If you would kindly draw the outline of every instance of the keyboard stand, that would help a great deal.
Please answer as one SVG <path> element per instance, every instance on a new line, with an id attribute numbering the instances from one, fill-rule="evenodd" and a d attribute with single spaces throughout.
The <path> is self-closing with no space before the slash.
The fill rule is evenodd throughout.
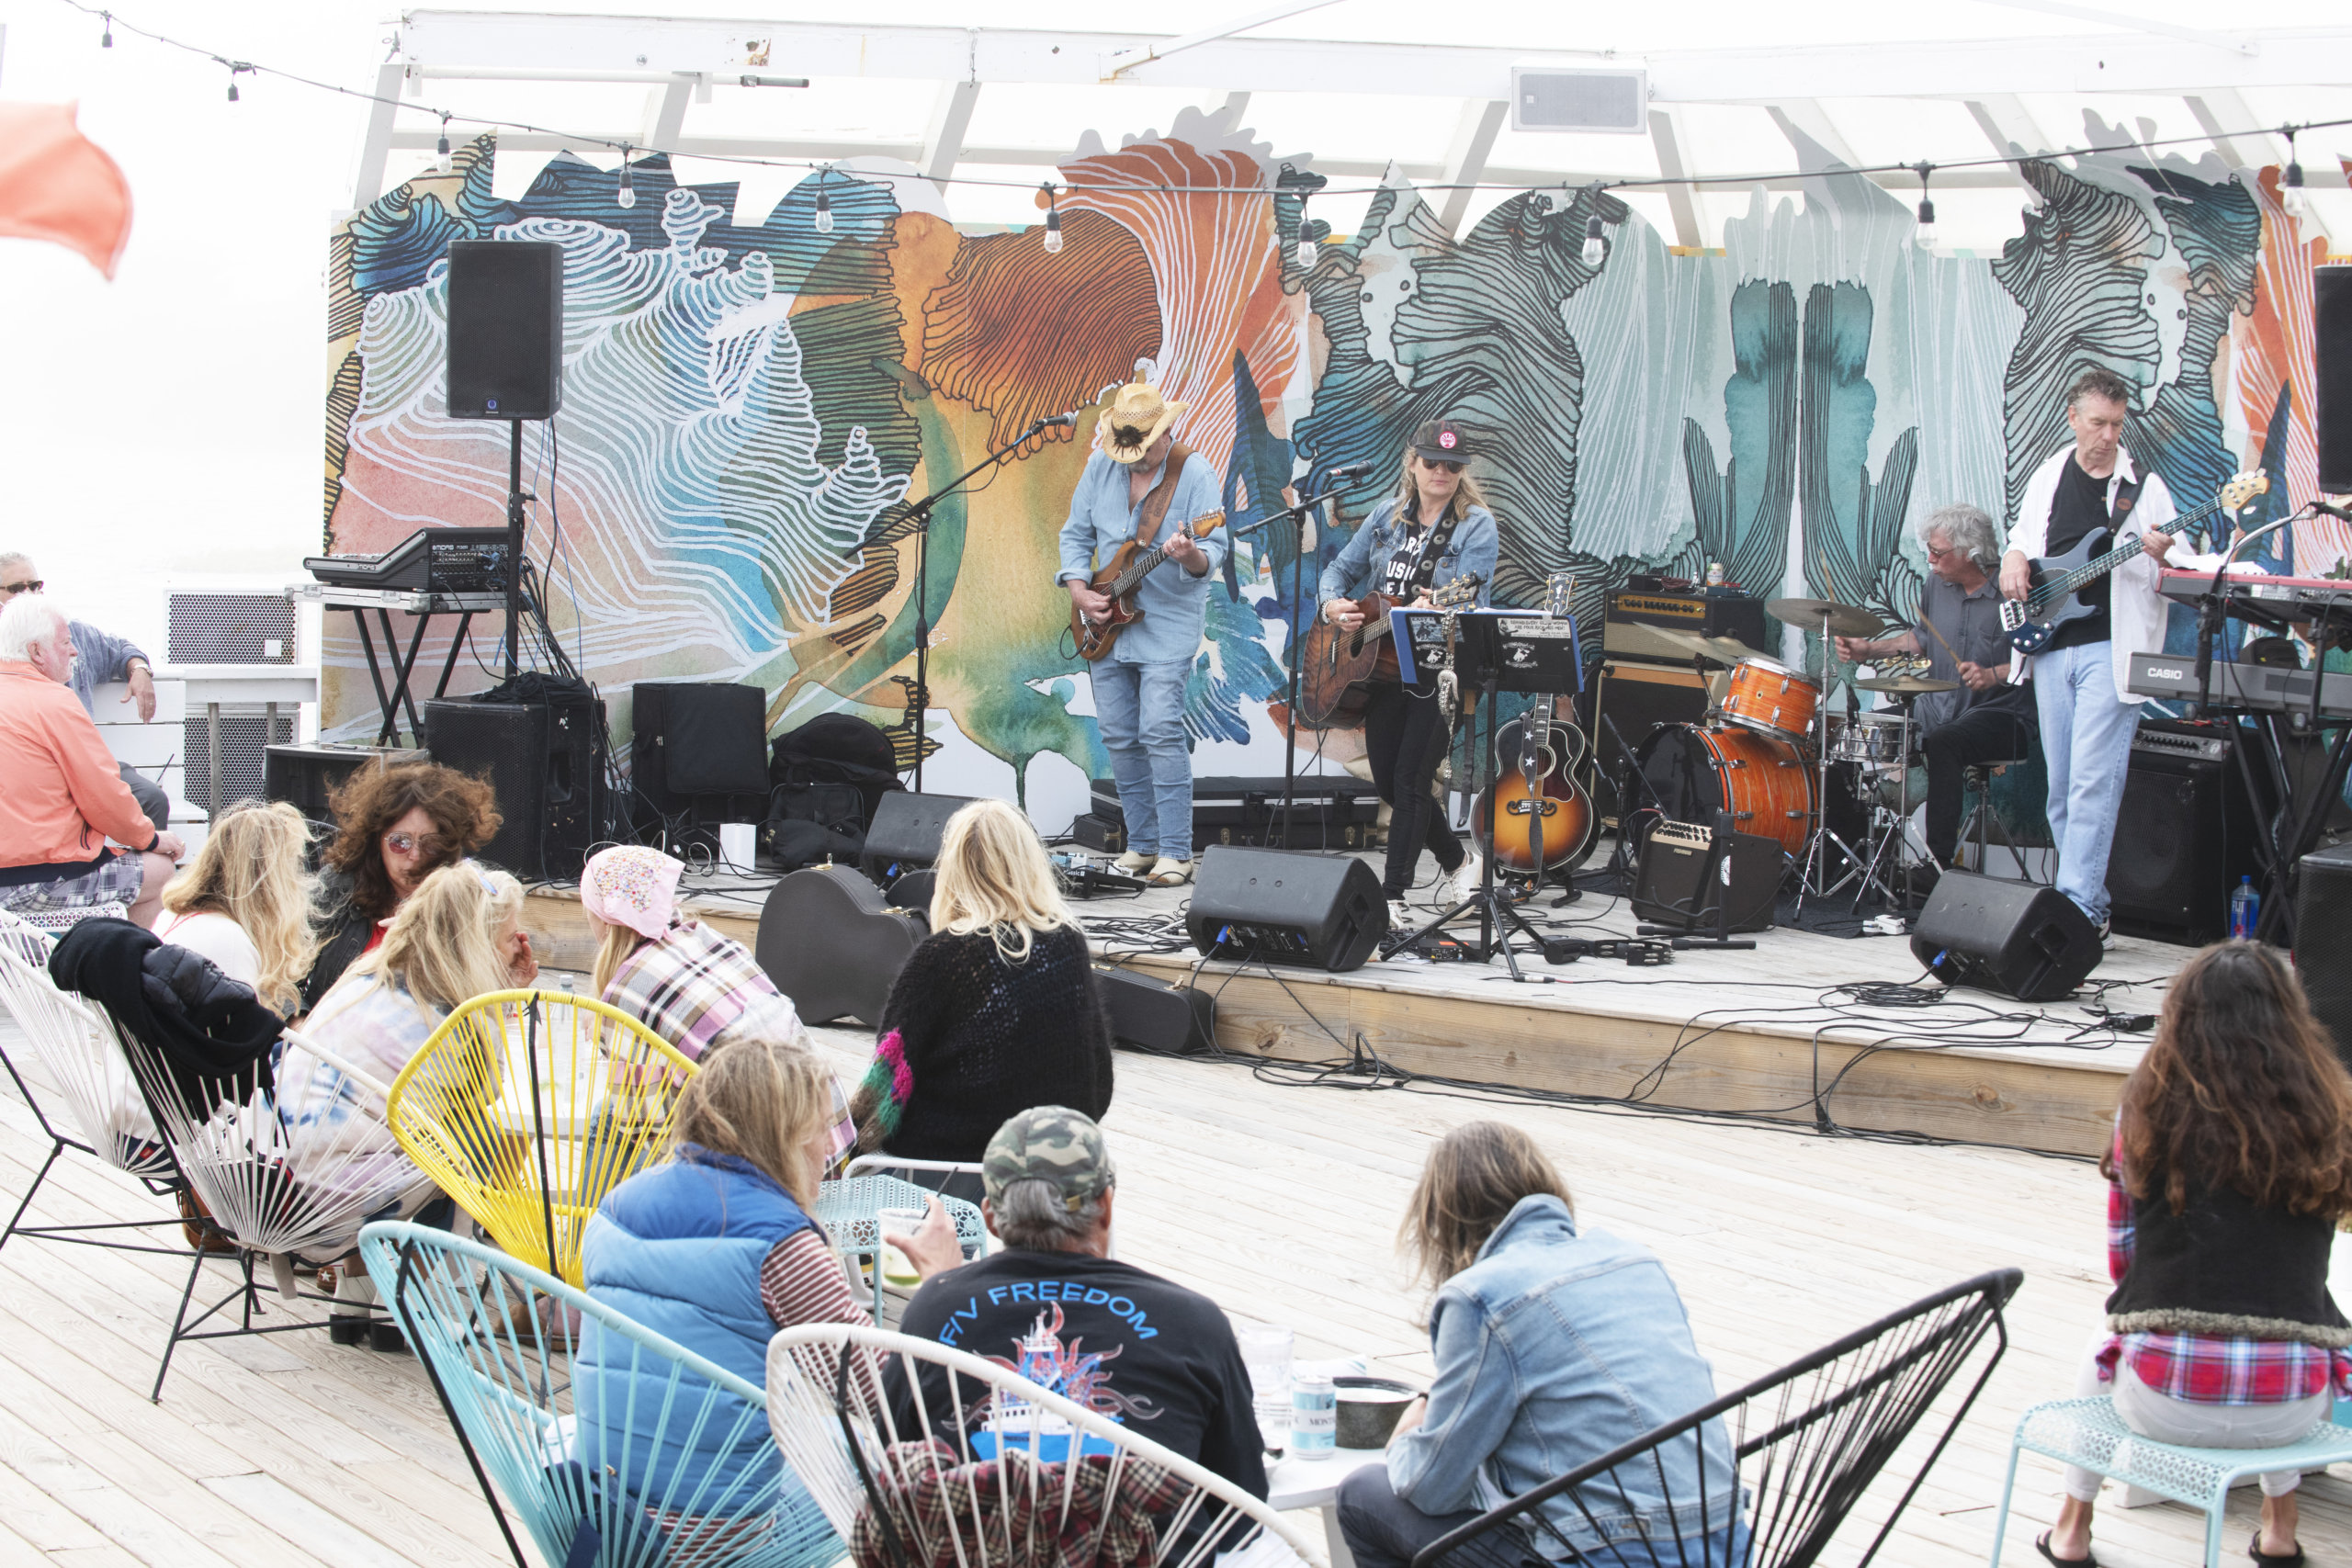
<path id="1" fill-rule="evenodd" d="M 404 712 L 413 745 L 424 745 L 422 725 L 411 684 L 428 628 L 435 615 L 456 614 L 459 618 L 431 697 L 444 696 L 475 615 L 505 609 L 505 596 L 498 592 L 451 593 L 404 590 L 350 589 L 311 584 L 294 590 L 300 596 L 314 599 L 328 610 L 345 609 L 353 615 L 381 716 L 375 744 L 380 747 L 399 746 L 400 720 Z M 414 625 L 403 655 L 391 617 L 396 611 L 414 617 Z M 384 659 L 379 660 L 368 623 L 368 612 L 374 611 L 384 646 Z M 390 662 L 391 678 L 388 686 L 384 665 Z"/>

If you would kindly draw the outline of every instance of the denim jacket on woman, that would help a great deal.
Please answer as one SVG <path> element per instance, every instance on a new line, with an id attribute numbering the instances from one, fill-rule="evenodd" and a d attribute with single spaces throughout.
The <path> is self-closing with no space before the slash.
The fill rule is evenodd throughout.
<path id="1" fill-rule="evenodd" d="M 1661 1262 L 1645 1248 L 1597 1230 L 1580 1235 L 1566 1204 L 1550 1195 L 1521 1199 L 1467 1267 L 1444 1283 L 1432 1303 L 1430 1330 L 1437 1373 L 1423 1425 L 1389 1446 L 1385 1460 L 1394 1493 L 1428 1515 L 1493 1507 L 1713 1400 L 1712 1367 L 1695 1349 L 1685 1309 Z M 1688 1435 L 1666 1444 L 1657 1456 L 1677 1517 L 1669 1520 L 1657 1470 L 1646 1457 L 1584 1494 L 1582 1509 L 1566 1495 L 1544 1506 L 1545 1519 L 1580 1552 L 1628 1538 L 1690 1540 L 1724 1529 L 1736 1506 L 1725 1429 L 1718 1420 L 1702 1427 L 1710 1495 L 1702 1510 L 1699 1445 Z M 1548 1559 L 1568 1556 L 1561 1539 L 1544 1529 L 1529 1544 Z"/>
<path id="2" fill-rule="evenodd" d="M 1406 537 L 1406 526 L 1397 519 L 1402 502 L 1393 495 L 1377 504 L 1335 558 L 1319 573 L 1317 590 L 1318 607 L 1338 597 L 1360 598 L 1375 586 L 1385 565 Z M 1431 588 L 1441 588 L 1469 572 L 1482 578 L 1476 602 L 1482 607 L 1489 603 L 1498 548 L 1498 528 L 1493 515 L 1484 506 L 1471 505 L 1453 529 L 1431 579 Z"/>

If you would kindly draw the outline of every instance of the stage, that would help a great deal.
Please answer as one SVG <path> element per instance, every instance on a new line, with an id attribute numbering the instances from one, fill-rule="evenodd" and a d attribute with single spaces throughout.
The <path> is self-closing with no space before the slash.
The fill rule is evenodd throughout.
<path id="1" fill-rule="evenodd" d="M 2105 1149 L 2121 1081 L 2136 1063 L 2148 1035 L 2109 1028 L 2086 1003 L 2127 1015 L 2157 1012 L 2164 983 L 2190 950 L 2120 937 L 2073 1001 L 2035 1006 L 1973 989 L 1895 991 L 1870 1000 L 1845 987 L 1906 987 L 1924 978 L 1905 937 L 1841 938 L 1781 928 L 1756 933 L 1753 951 L 1683 951 L 1656 968 L 1595 956 L 1555 966 L 1522 950 L 1519 985 L 1501 964 L 1373 962 L 1351 973 L 1203 961 L 1182 936 L 1188 886 L 1077 902 L 1100 963 L 1213 995 L 1221 1050 L 1255 1060 L 1310 1065 L 1371 1086 L 1402 1074 L 1543 1097 L 1609 1101 L 1629 1109 L 1781 1120 L 1866 1134 L 1919 1136 L 2092 1157 Z M 687 908 L 750 945 L 773 878 L 691 874 L 682 890 Z M 543 964 L 587 970 L 594 952 L 575 893 L 535 888 L 526 918 Z M 1551 891 L 1522 908 L 1547 932 L 1589 937 L 1634 935 L 1636 919 L 1623 900 L 1593 892 L 1557 910 Z"/>

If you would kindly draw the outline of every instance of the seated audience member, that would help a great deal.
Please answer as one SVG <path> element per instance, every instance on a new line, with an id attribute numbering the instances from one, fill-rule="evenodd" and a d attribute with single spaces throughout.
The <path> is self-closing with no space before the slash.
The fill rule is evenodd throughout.
<path id="1" fill-rule="evenodd" d="M 1713 1370 L 1696 1350 L 1681 1299 L 1658 1259 L 1645 1247 L 1576 1224 L 1568 1192 L 1552 1164 L 1521 1131 L 1497 1122 L 1476 1122 L 1452 1131 L 1433 1148 L 1407 1210 L 1401 1235 L 1435 1292 L 1429 1313 L 1435 1377 L 1428 1396 L 1407 1408 L 1387 1447 L 1385 1464 L 1359 1469 L 1340 1486 L 1338 1519 L 1359 1568 L 1403 1568 L 1422 1548 L 1481 1514 L 1713 1399 Z M 1747 1543 L 1728 1439 L 1719 1420 L 1615 1473 L 1605 1535 L 1568 1496 L 1543 1505 L 1535 1526 L 1507 1525 L 1514 1551 L 1479 1561 L 1566 1561 L 1615 1568 L 1658 1563 L 1723 1568 L 1746 1562 Z"/>
<path id="2" fill-rule="evenodd" d="M 876 1055 L 853 1100 L 862 1149 L 922 1159 L 978 1163 L 991 1137 L 1009 1117 L 1036 1105 L 1061 1104 L 1099 1119 L 1113 1099 L 1111 1032 L 1083 931 L 1063 898 L 1035 829 L 1015 808 L 1001 801 L 981 800 L 957 809 L 943 831 L 931 909 L 932 929 L 895 977 L 878 1027 Z"/>
<path id="3" fill-rule="evenodd" d="M 92 720 L 68 690 L 76 656 L 65 616 L 40 594 L 18 592 L 0 610 L 0 908 L 29 913 L 120 902 L 137 924 L 152 925 L 158 909 L 157 897 L 186 847 L 175 835 L 154 828 L 120 776 L 119 768 Z M 109 837 L 130 852 L 108 848 Z"/>
<path id="4" fill-rule="evenodd" d="M 2327 1290 L 2332 1241 L 2339 1222 L 2352 1213 L 2352 1086 L 2284 953 L 2258 943 L 2234 941 L 2202 949 L 2173 978 L 2152 1044 L 2123 1087 L 2115 1141 L 2107 1157 L 2109 1268 L 2117 1287 L 2107 1300 L 2107 1333 L 2092 1344 L 2075 1392 L 2083 1398 L 2108 1392 L 2121 1424 L 2159 1442 L 2205 1448 L 2257 1449 L 2292 1444 L 2330 1416 L 2336 1393 L 2352 1386 L 2352 1328 Z M 2260 1526 L 2249 1550 L 2256 1564 L 2300 1564 L 2296 1470 L 2263 1474 Z M 2099 1476 L 2070 1467 L 2056 1526 L 2035 1543 L 2047 1561 L 2092 1563 L 2090 1535 Z"/>
<path id="5" fill-rule="evenodd" d="M 984 1218 L 1004 1249 L 957 1267 L 954 1234 L 936 1199 L 921 1232 L 895 1239 L 926 1279 L 905 1308 L 900 1331 L 993 1359 L 1264 1497 L 1267 1484 L 1250 1383 L 1230 1324 L 1214 1301 L 1108 1255 L 1115 1177 L 1099 1126 L 1075 1109 L 1046 1105 L 1023 1111 L 1001 1126 L 986 1146 Z M 956 1446 L 990 1458 L 995 1446 L 988 1402 L 967 1386 L 962 1407 L 972 1428 Z M 890 1391 L 894 1420 L 901 1433 L 919 1430 L 916 1401 L 894 1365 Z M 944 1368 L 922 1369 L 924 1409 L 953 1412 Z"/>
<path id="6" fill-rule="evenodd" d="M 523 892 L 514 876 L 467 862 L 429 874 L 390 921 L 380 943 L 359 957 L 312 1010 L 301 1032 L 389 1086 L 453 1009 L 474 996 L 531 984 L 538 970 L 520 921 Z M 391 1209 L 367 1209 L 365 1218 L 404 1217 L 433 1197 L 430 1188 L 382 1123 L 382 1100 L 291 1041 L 276 1064 L 277 1099 L 288 1140 L 288 1170 L 297 1182 L 384 1197 Z M 374 1299 L 365 1273 L 355 1266 L 345 1269 L 335 1293 L 346 1303 Z M 359 1338 L 365 1325 L 354 1324 L 350 1339 Z M 363 1110 L 375 1113 L 372 1120 L 354 1119 Z"/>
<path id="7" fill-rule="evenodd" d="M 112 635 L 86 622 L 68 620 L 68 630 L 77 654 L 70 683 L 84 710 L 96 720 L 96 688 L 119 682 L 128 687 L 119 703 L 133 705 L 141 724 L 152 722 L 157 706 L 151 660 L 129 639 Z M 126 762 L 117 770 L 157 832 L 169 831 L 171 801 L 167 791 Z M 0 553 L 0 605 L 12 597 L 43 592 L 45 586 L 30 558 L 19 552 Z"/>
<path id="8" fill-rule="evenodd" d="M 678 911 L 674 895 L 684 866 L 676 858 L 650 848 L 622 846 L 603 850 L 588 862 L 581 880 L 581 899 L 598 944 L 591 987 L 598 998 L 638 1020 L 692 1061 L 718 1046 L 749 1040 L 789 1044 L 803 1033 L 796 1012 L 743 945 Z"/>
<path id="9" fill-rule="evenodd" d="M 305 1008 L 314 1007 L 358 956 L 384 940 L 384 924 L 433 871 L 452 864 L 492 840 L 502 822 L 490 784 L 431 762 L 361 767 L 329 799 L 339 830 L 322 853 L 326 873 L 321 881 L 321 952 L 301 990 Z"/>
<path id="10" fill-rule="evenodd" d="M 253 987 L 260 1002 L 288 1018 L 299 1009 L 300 984 L 311 969 L 319 945 L 311 919 L 315 880 L 305 866 L 310 825 L 292 804 L 243 801 L 229 807 L 214 822 L 194 860 L 163 888 L 154 931 L 159 940 L 198 953 L 229 976 Z"/>

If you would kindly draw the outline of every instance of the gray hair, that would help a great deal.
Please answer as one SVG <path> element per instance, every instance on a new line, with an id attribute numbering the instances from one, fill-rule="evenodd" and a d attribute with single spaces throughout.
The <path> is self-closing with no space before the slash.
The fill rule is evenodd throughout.
<path id="1" fill-rule="evenodd" d="M 2002 558 L 2001 539 L 1994 521 L 1984 511 L 1972 504 L 1957 503 L 1937 509 L 1927 517 L 1919 528 L 1918 536 L 1924 547 L 1938 532 L 1945 536 L 1949 545 L 1964 552 L 1978 567 L 1990 570 Z"/>
<path id="2" fill-rule="evenodd" d="M 1102 1223 L 1104 1201 L 1101 1195 L 1086 1200 L 1074 1211 L 1066 1207 L 1062 1194 L 1053 1182 L 1041 1178 L 1026 1178 L 1007 1183 L 990 1203 L 997 1234 L 1007 1246 L 1029 1250 L 1072 1251 Z"/>
<path id="3" fill-rule="evenodd" d="M 23 593 L 14 595 L 0 614 L 0 661 L 28 661 L 32 645 L 40 644 L 54 649 L 60 639 L 70 639 L 67 618 L 52 601 L 40 594 Z"/>
<path id="4" fill-rule="evenodd" d="M 30 569 L 33 564 L 31 558 L 22 552 L 7 551 L 0 553 L 0 574 L 5 574 L 10 567 L 20 567 Z"/>

